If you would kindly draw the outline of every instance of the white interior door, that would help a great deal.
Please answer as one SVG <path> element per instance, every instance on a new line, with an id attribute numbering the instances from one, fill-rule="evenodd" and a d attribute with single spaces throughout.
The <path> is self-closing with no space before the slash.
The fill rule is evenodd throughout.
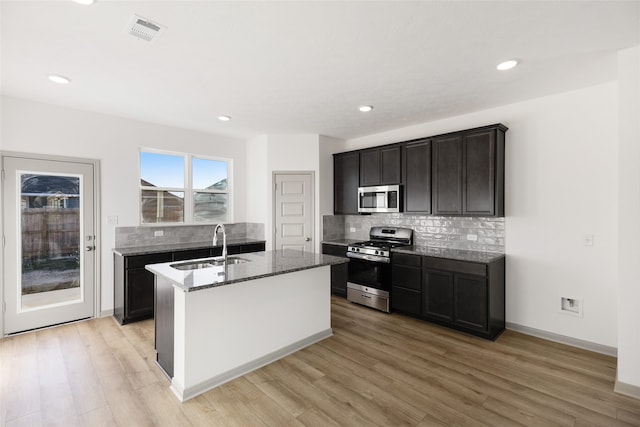
<path id="1" fill-rule="evenodd" d="M 95 262 L 94 205 L 94 164 L 5 156 L 2 163 L 4 175 L 3 186 L 3 230 L 5 241 L 3 253 L 4 325 L 4 333 L 9 334 L 90 317 L 94 315 Z"/>
<path id="2" fill-rule="evenodd" d="M 313 252 L 313 244 L 312 239 L 314 235 L 313 218 L 313 202 L 314 198 L 313 179 L 313 173 L 274 173 L 275 189 L 275 198 L 274 202 L 275 210 L 274 222 L 275 232 L 275 250 L 292 249 L 307 252 Z"/>

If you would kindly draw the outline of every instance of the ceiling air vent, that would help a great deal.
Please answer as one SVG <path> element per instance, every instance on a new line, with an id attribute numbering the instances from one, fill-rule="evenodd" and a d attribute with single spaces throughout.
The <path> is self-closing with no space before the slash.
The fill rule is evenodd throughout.
<path id="1" fill-rule="evenodd" d="M 158 39 L 160 35 L 167 27 L 137 15 L 133 15 L 128 24 L 126 31 L 131 35 L 149 42 L 154 42 Z"/>

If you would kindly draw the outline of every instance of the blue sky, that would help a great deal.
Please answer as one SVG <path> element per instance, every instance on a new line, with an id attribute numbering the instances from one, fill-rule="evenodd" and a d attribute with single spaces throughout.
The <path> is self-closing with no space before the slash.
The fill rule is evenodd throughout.
<path id="1" fill-rule="evenodd" d="M 184 157 L 171 155 L 145 152 L 140 152 L 140 162 L 141 178 L 158 187 L 185 188 L 184 177 Z M 193 167 L 194 171 L 193 184 L 194 189 L 206 188 L 211 185 L 227 177 L 226 162 L 204 159 L 193 158 Z"/>
<path id="2" fill-rule="evenodd" d="M 227 166 L 225 162 L 203 159 L 193 158 L 193 189 L 199 189 L 206 188 L 227 177 Z"/>

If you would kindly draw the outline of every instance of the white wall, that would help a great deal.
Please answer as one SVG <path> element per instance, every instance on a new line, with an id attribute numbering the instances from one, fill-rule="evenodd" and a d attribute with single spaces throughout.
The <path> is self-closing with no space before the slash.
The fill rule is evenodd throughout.
<path id="1" fill-rule="evenodd" d="M 624 384 L 634 386 L 635 390 L 623 390 L 640 398 L 640 310 L 636 307 L 640 300 L 640 278 L 638 265 L 640 260 L 640 167 L 640 84 L 640 46 L 620 52 L 618 60 L 619 103 L 619 150 L 618 197 L 619 247 L 618 324 L 618 382 L 617 387 Z"/>
<path id="2" fill-rule="evenodd" d="M 508 322 L 611 347 L 617 346 L 617 163 L 617 133 L 618 125 L 617 82 L 612 82 L 578 90 L 379 134 L 346 141 L 347 150 L 394 142 L 501 122 L 509 127 L 506 137 L 506 213 L 505 221 L 507 264 L 506 291 L 506 314 Z M 584 298 L 584 318 L 559 313 L 560 296 Z M 585 247 L 582 240 L 585 234 L 595 235 L 595 246 Z"/>
<path id="3" fill-rule="evenodd" d="M 246 200 L 246 216 L 248 222 L 262 223 L 267 224 L 267 216 L 266 207 L 271 193 L 269 183 L 266 178 L 269 173 L 267 169 L 267 151 L 268 143 L 267 136 L 263 135 L 249 140 L 246 145 L 247 149 L 246 156 L 247 173 Z M 265 237 L 269 243 L 271 239 L 271 235 L 265 230 Z"/>
<path id="4" fill-rule="evenodd" d="M 233 188 L 236 195 L 244 195 L 246 191 L 246 156 L 245 141 L 219 136 L 60 107 L 18 99 L 3 97 L 2 101 L 0 138 L 2 150 L 96 159 L 100 160 L 101 208 L 100 214 L 102 231 L 100 245 L 102 258 L 101 297 L 101 311 L 107 311 L 113 309 L 113 256 L 111 250 L 114 246 L 114 226 L 106 224 L 107 216 L 118 216 L 120 226 L 139 226 L 139 177 L 138 152 L 140 147 L 145 147 L 229 158 L 233 159 L 234 179 Z M 246 198 L 236 196 L 233 201 L 234 222 L 246 222 Z"/>
<path id="5" fill-rule="evenodd" d="M 319 136 L 311 134 L 270 135 L 268 137 L 268 150 L 267 154 L 268 170 L 268 181 L 271 189 L 273 186 L 273 172 L 294 171 L 314 171 L 314 232 L 312 238 L 314 243 L 313 247 L 316 248 L 318 244 L 319 219 L 318 210 L 320 192 L 318 179 L 319 171 Z M 273 214 L 274 210 L 273 201 L 273 192 L 268 202 L 269 221 L 265 223 L 265 236 L 273 236 Z"/>
<path id="6" fill-rule="evenodd" d="M 315 182 L 314 189 L 315 193 L 314 202 L 314 248 L 319 248 L 319 236 L 321 220 L 318 210 L 321 192 L 319 179 L 320 175 L 319 163 L 319 136 L 312 134 L 289 134 L 285 135 L 266 135 L 254 138 L 249 141 L 247 147 L 247 161 L 249 167 L 248 184 L 249 194 L 253 194 L 248 202 L 248 213 L 252 221 L 265 223 L 266 250 L 271 250 L 273 246 L 273 172 L 298 171 L 309 171 L 314 172 Z"/>

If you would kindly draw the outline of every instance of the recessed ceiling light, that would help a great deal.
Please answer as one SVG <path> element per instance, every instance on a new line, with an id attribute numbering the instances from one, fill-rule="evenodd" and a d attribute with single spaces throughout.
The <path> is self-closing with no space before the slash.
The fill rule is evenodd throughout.
<path id="1" fill-rule="evenodd" d="M 231 120 L 231 117 L 227 116 L 218 116 L 218 118 L 220 121 L 227 122 Z"/>
<path id="2" fill-rule="evenodd" d="M 509 70 L 513 68 L 517 65 L 518 65 L 519 61 L 515 59 L 512 59 L 499 63 L 496 68 L 501 71 Z"/>
<path id="3" fill-rule="evenodd" d="M 94 0 L 72 0 L 75 2 L 79 4 L 86 5 L 91 5 L 96 1 Z"/>
<path id="4" fill-rule="evenodd" d="M 67 84 L 71 82 L 72 81 L 68 78 L 60 75 L 58 75 L 53 74 L 48 76 L 49 80 L 56 83 L 61 84 Z"/>
<path id="5" fill-rule="evenodd" d="M 359 106 L 359 111 L 364 112 L 369 112 L 373 110 L 373 106 L 367 105 L 363 105 Z"/>

